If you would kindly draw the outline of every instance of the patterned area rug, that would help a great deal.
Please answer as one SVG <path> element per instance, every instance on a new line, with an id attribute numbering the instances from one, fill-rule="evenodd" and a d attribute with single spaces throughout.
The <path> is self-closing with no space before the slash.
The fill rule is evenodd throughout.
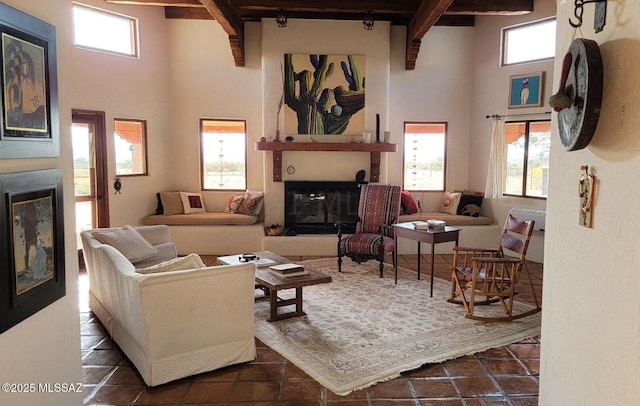
<path id="1" fill-rule="evenodd" d="M 541 313 L 506 323 L 488 323 L 465 319 L 463 306 L 447 303 L 451 283 L 435 278 L 433 299 L 429 297 L 429 278 L 418 281 L 414 272 L 399 268 L 398 285 L 394 284 L 392 266 L 387 265 L 384 278 L 379 278 L 378 264 L 371 261 L 358 265 L 347 258 L 343 263 L 343 272 L 338 274 L 336 258 L 305 261 L 305 266 L 333 276 L 333 283 L 310 286 L 303 288 L 303 309 L 308 315 L 274 322 L 268 322 L 268 301 L 256 303 L 256 337 L 296 365 L 321 384 L 338 395 L 346 395 L 355 390 L 398 377 L 401 372 L 411 370 L 428 363 L 435 363 L 509 344 L 540 334 Z M 500 306 L 480 307 L 500 311 Z M 287 297 L 288 291 L 283 291 L 278 297 Z"/>

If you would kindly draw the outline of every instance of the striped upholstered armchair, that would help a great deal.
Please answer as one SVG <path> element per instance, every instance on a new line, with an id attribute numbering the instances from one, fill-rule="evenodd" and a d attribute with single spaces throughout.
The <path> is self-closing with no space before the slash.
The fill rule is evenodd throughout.
<path id="1" fill-rule="evenodd" d="M 395 251 L 394 231 L 392 226 L 397 220 L 399 216 L 401 191 L 399 186 L 387 185 L 379 185 L 363 184 L 361 188 L 358 210 L 358 216 L 355 234 L 342 235 L 343 222 L 337 222 L 338 234 L 338 270 L 341 271 L 342 257 L 347 256 L 359 264 L 371 259 L 379 261 L 380 277 L 383 277 L 384 261 L 385 256 Z"/>

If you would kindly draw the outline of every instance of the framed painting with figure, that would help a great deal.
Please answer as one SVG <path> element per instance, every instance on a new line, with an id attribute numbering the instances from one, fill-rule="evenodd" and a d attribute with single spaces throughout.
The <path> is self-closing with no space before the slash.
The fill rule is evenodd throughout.
<path id="1" fill-rule="evenodd" d="M 8 6 L 0 3 L 0 25 L 1 79 L 0 158 L 18 158 L 59 156 L 59 125 L 57 95 L 57 81 L 55 35 L 55 28 L 49 24 Z"/>
<path id="2" fill-rule="evenodd" d="M 541 107 L 544 103 L 543 97 L 545 72 L 537 72 L 521 75 L 515 75 L 510 77 L 509 82 L 509 92 L 508 107 L 509 109 L 531 107 Z"/>
<path id="3" fill-rule="evenodd" d="M 3 236 L 0 248 L 0 278 L 8 283 L 0 284 L 0 333 L 19 323 L 65 295 L 64 238 L 62 187 L 62 174 L 59 169 L 5 174 L 0 175 L 0 191 L 2 195 L 0 206 L 0 230 Z"/>

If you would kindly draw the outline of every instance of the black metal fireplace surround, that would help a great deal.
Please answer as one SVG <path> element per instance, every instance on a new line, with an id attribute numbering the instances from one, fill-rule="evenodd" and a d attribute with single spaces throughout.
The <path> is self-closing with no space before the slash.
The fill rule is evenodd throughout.
<path id="1" fill-rule="evenodd" d="M 351 181 L 285 181 L 285 228 L 291 234 L 334 234 L 338 231 L 334 228 L 335 221 L 356 222 L 360 191 L 360 183 Z M 356 230 L 354 225 L 350 227 L 343 227 L 343 233 L 352 233 Z"/>

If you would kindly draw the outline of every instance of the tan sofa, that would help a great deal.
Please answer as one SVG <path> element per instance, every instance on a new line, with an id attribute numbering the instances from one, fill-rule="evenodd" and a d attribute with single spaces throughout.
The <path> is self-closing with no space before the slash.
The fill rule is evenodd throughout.
<path id="1" fill-rule="evenodd" d="M 154 386 L 188 376 L 255 359 L 256 353 L 254 335 L 254 287 L 255 267 L 252 263 L 238 265 L 220 266 L 145 274 L 137 273 L 136 269 L 176 258 L 176 249 L 166 225 L 135 228 L 160 253 L 152 258 L 133 264 L 117 249 L 98 240 L 95 234 L 116 229 L 96 229 L 81 232 L 83 251 L 90 283 L 89 306 L 116 342 L 139 371 L 147 385 Z"/>

